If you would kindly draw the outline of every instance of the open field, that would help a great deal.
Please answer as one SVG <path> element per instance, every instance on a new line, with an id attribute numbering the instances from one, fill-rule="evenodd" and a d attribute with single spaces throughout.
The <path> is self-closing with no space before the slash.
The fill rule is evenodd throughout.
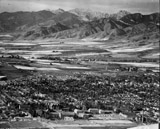
<path id="1" fill-rule="evenodd" d="M 61 120 L 59 121 L 43 121 L 41 122 L 44 127 L 52 128 L 57 129 L 73 129 L 71 128 L 78 129 L 127 129 L 128 127 L 132 127 L 136 126 L 136 124 L 130 121 L 126 120 L 89 120 L 91 121 L 85 120 L 69 121 L 65 121 Z"/>
<path id="2" fill-rule="evenodd" d="M 72 73 L 79 72 L 84 72 L 91 71 L 97 73 L 104 73 L 104 74 L 108 73 L 109 67 L 115 64 L 120 66 L 118 67 L 134 67 L 154 69 L 159 69 L 159 51 L 158 40 L 148 41 L 141 45 L 145 41 L 137 42 L 131 42 L 126 40 L 114 41 L 110 41 L 98 42 L 85 41 L 75 42 L 67 42 L 61 43 L 57 42 L 37 41 L 33 42 L 29 41 L 17 42 L 19 41 L 13 42 L 0 42 L 0 56 L 1 54 L 0 60 L 10 64 L 10 67 L 16 68 L 17 70 L 46 72 L 53 73 L 53 74 L 59 71 L 66 74 L 68 71 Z M 0 68 L 3 69 L 3 67 Z M 114 68 L 111 69 L 114 70 Z M 4 76 L 4 71 L 3 74 Z"/>

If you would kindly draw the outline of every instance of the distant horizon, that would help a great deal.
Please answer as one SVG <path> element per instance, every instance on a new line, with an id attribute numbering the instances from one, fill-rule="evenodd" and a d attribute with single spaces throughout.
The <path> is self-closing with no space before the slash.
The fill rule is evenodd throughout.
<path id="1" fill-rule="evenodd" d="M 109 0 L 68 0 L 0 0 L 0 13 L 7 12 L 17 12 L 21 11 L 30 12 L 35 12 L 43 10 L 50 10 L 50 11 L 59 9 L 59 8 L 64 10 L 67 11 L 77 8 L 88 9 L 92 10 L 96 12 L 104 12 L 110 14 L 116 13 L 120 11 L 121 10 L 125 10 L 131 13 L 136 13 L 149 14 L 157 12 L 160 12 L 159 5 L 159 0 L 116 0 L 113 1 Z"/>
<path id="2" fill-rule="evenodd" d="M 46 9 L 39 10 L 33 11 L 26 10 L 12 11 L 8 11 L 0 12 L 1 13 L 10 13 L 23 12 L 34 12 L 45 11 L 49 11 L 53 13 L 53 11 L 55 11 L 59 9 L 61 9 L 63 8 L 59 8 L 54 10 Z M 102 11 L 96 11 L 94 12 L 108 13 L 109 15 L 117 13 L 121 11 L 126 11 L 132 14 L 136 13 L 140 13 L 145 15 L 150 14 L 156 13 L 160 13 L 160 12 L 156 11 L 157 12 L 150 12 L 146 13 L 140 12 L 130 12 L 127 10 L 119 10 L 119 11 L 112 13 L 110 13 Z M 78 8 L 73 8 L 73 9 L 67 10 L 62 9 L 65 11 L 66 12 L 67 12 L 74 9 L 77 9 Z M 95 10 L 87 9 L 85 10 L 89 10 L 93 11 Z M 78 9 L 82 9 L 83 8 L 79 8 Z"/>

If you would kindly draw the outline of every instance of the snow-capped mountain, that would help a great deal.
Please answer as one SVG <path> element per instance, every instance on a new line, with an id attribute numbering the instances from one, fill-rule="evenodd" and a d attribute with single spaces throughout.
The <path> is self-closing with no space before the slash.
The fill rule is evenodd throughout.
<path id="1" fill-rule="evenodd" d="M 58 14 L 64 13 L 66 11 L 60 8 L 56 10 L 52 10 L 53 13 L 57 15 Z"/>
<path id="2" fill-rule="evenodd" d="M 111 17 L 115 19 L 118 20 L 123 17 L 129 14 L 132 14 L 129 12 L 124 10 L 120 10 L 119 12 L 112 14 L 110 14 L 110 18 Z"/>
<path id="3" fill-rule="evenodd" d="M 87 21 L 91 21 L 97 19 L 104 18 L 108 18 L 109 16 L 109 14 L 107 13 L 95 11 L 93 11 L 89 9 L 83 9 L 78 8 L 74 9 L 69 11 L 69 12 L 74 14 L 80 17 L 82 20 Z"/>

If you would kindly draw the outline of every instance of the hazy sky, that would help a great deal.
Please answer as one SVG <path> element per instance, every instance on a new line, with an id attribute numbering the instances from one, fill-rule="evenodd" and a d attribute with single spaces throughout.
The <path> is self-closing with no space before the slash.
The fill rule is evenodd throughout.
<path id="1" fill-rule="evenodd" d="M 61 8 L 65 10 L 69 10 L 75 8 L 80 8 L 91 9 L 97 11 L 102 11 L 110 13 L 114 13 L 119 11 L 120 10 L 126 10 L 132 12 L 150 13 L 155 12 L 159 12 L 159 0 L 0 0 L 0 12 L 5 12 L 5 11 L 9 12 L 22 11 L 35 11 L 47 9 L 51 10 L 55 10 L 56 9 Z"/>

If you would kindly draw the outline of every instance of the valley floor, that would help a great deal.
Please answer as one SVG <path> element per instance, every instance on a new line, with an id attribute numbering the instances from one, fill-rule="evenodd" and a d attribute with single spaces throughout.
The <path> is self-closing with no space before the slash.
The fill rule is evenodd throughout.
<path id="1" fill-rule="evenodd" d="M 0 82 L 1 88 L 0 95 L 1 109 L 5 107 L 4 112 L 6 113 L 0 113 L 0 117 L 4 117 L 8 122 L 12 116 L 15 119 L 23 119 L 22 115 L 23 111 L 30 114 L 34 118 L 38 116 L 42 119 L 38 122 L 33 120 L 33 126 L 60 129 L 66 128 L 88 129 L 92 128 L 99 129 L 103 128 L 110 129 L 124 129 L 135 126 L 143 121 L 145 115 L 145 123 L 154 123 L 160 120 L 158 118 L 159 114 L 157 109 L 159 96 L 158 94 L 159 78 L 159 58 L 160 54 L 159 49 L 159 39 L 146 40 L 142 40 L 134 42 L 125 39 L 121 40 L 110 40 L 98 42 L 96 41 L 69 41 L 65 42 L 51 41 L 0 41 Z M 78 120 L 73 121 L 57 120 L 56 112 L 58 114 L 68 113 L 66 112 L 69 110 L 71 115 L 77 107 L 80 111 L 84 107 L 86 107 L 84 114 L 90 116 L 90 120 L 85 119 L 81 121 L 77 113 Z M 89 108 L 101 108 L 105 110 L 111 110 L 110 114 L 105 114 L 106 116 L 105 120 L 101 120 L 98 115 L 88 112 Z M 26 123 L 9 122 L 9 126 L 17 127 L 22 124 L 26 125 Z M 49 103 L 53 103 L 52 107 L 54 110 L 50 109 Z M 120 119 L 122 116 L 127 118 L 124 120 Z M 113 116 L 119 117 L 117 119 L 111 118 Z M 142 112 L 145 111 L 145 114 L 142 118 Z M 118 108 L 122 113 L 118 112 Z M 53 117 L 49 115 L 53 113 Z M 132 114 L 131 119 L 129 113 Z"/>

